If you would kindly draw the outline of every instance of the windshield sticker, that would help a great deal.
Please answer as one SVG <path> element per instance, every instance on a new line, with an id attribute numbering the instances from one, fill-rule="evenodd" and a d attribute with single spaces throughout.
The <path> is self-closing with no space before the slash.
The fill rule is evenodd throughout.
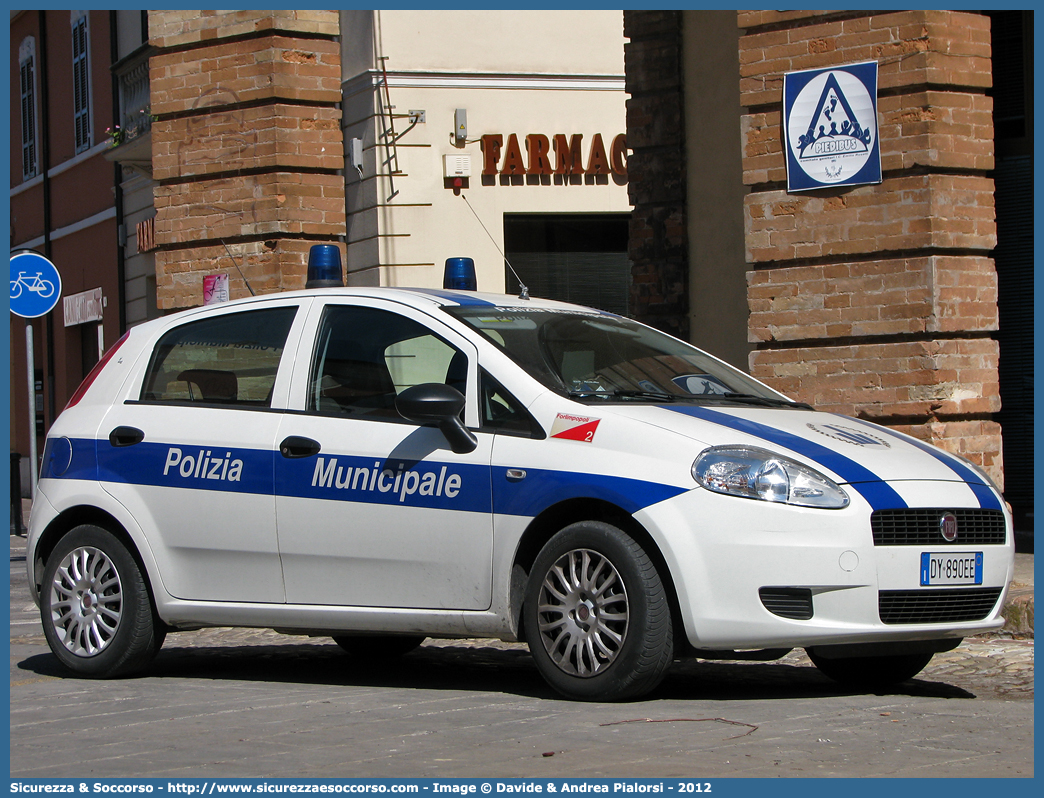
<path id="1" fill-rule="evenodd" d="M 532 314 L 539 316 L 551 315 L 556 317 L 561 316 L 576 316 L 588 318 L 595 318 L 614 314 L 609 314 L 593 309 L 586 309 L 578 307 L 548 308 L 539 307 L 535 308 L 524 306 L 496 306 L 494 309 L 498 315 L 504 316 L 511 315 L 520 315 L 528 319 Z"/>
<path id="2" fill-rule="evenodd" d="M 683 375 L 672 378 L 672 382 L 687 393 L 694 395 L 725 395 L 733 391 L 719 379 L 709 374 L 703 373 Z"/>
<path id="3" fill-rule="evenodd" d="M 523 317 L 517 318 L 513 318 L 501 316 L 491 317 L 483 316 L 471 319 L 473 325 L 480 329 L 504 329 L 535 330 L 537 326 L 536 322 L 532 319 Z"/>
<path id="4" fill-rule="evenodd" d="M 551 429 L 551 437 L 561 439 L 592 443 L 594 436 L 601 418 L 584 417 L 568 414 L 558 413 Z"/>

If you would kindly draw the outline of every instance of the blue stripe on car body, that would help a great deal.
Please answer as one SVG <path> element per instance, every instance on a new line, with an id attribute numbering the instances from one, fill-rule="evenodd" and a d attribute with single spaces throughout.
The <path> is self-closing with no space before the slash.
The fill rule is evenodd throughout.
<path id="1" fill-rule="evenodd" d="M 495 466 L 493 470 L 493 509 L 497 514 L 533 517 L 549 507 L 566 500 L 577 498 L 596 498 L 615 504 L 631 514 L 657 503 L 674 497 L 691 489 L 671 485 L 623 477 L 596 474 L 526 468 L 525 480 L 513 481 L 507 477 L 508 468 Z"/>
<path id="2" fill-rule="evenodd" d="M 703 407 L 691 405 L 659 405 L 663 409 L 677 412 L 738 431 L 787 448 L 811 459 L 834 472 L 846 483 L 851 485 L 864 497 L 874 510 L 899 508 L 907 508 L 907 504 L 891 486 L 859 463 L 822 445 L 785 431 Z"/>
<path id="3" fill-rule="evenodd" d="M 285 459 L 276 451 L 152 442 L 142 442 L 130 447 L 113 447 L 107 440 L 77 439 L 72 441 L 72 462 L 65 470 L 52 468 L 53 439 L 47 439 L 42 478 L 74 479 L 151 486 L 403 506 L 533 517 L 552 505 L 572 498 L 596 498 L 611 502 L 632 513 L 683 493 L 690 488 L 609 475 L 527 468 L 526 480 L 515 482 L 508 479 L 506 467 L 435 461 L 420 461 L 326 453 L 302 459 Z M 232 469 L 239 462 L 232 480 Z"/>
<path id="4" fill-rule="evenodd" d="M 440 299 L 452 301 L 459 305 L 464 306 L 496 307 L 495 304 L 466 293 L 447 290 L 419 288 L 399 288 L 396 290 L 408 291 L 414 293 L 431 296 Z"/>
<path id="5" fill-rule="evenodd" d="M 153 442 L 142 442 L 129 447 L 114 447 L 104 438 L 93 442 L 96 446 L 96 479 L 100 481 L 153 486 L 198 489 L 265 495 L 272 495 L 275 451 Z"/>
<path id="6" fill-rule="evenodd" d="M 477 464 L 344 455 L 325 452 L 317 456 L 299 459 L 282 459 L 277 460 L 275 491 L 277 496 L 404 506 L 490 514 L 492 508 L 489 485 L 489 467 Z"/>
<path id="7" fill-rule="evenodd" d="M 995 493 L 975 470 L 949 453 L 910 436 L 904 435 L 893 430 L 858 419 L 851 419 L 865 426 L 872 426 L 875 431 L 885 433 L 917 448 L 933 457 L 948 467 L 964 481 L 973 492 L 979 502 L 981 508 L 1001 510 L 1001 505 Z"/>

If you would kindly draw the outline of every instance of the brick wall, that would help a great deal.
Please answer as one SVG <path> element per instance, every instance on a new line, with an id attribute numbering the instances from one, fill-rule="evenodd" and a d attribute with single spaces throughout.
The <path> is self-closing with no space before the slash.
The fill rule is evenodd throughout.
<path id="1" fill-rule="evenodd" d="M 687 232 L 682 80 L 682 16 L 680 11 L 624 11 L 624 22 L 626 86 L 630 96 L 626 103 L 628 146 L 628 194 L 633 208 L 629 233 L 629 257 L 633 266 L 629 310 L 636 319 L 687 340 L 689 333 L 688 237 Z"/>
<path id="2" fill-rule="evenodd" d="M 826 409 L 876 420 L 965 455 L 1002 479 L 1000 429 L 992 417 L 1000 408 L 997 370 L 997 278 L 990 252 L 997 243 L 992 179 L 993 147 L 990 41 L 989 19 L 981 14 L 949 11 L 847 12 L 739 12 L 741 93 L 746 112 L 741 124 L 745 184 L 752 189 L 745 202 L 751 340 L 757 347 L 750 360 L 752 373 L 796 398 Z M 783 74 L 788 71 L 867 61 L 879 64 L 879 130 L 884 176 L 882 184 L 787 194 L 781 126 Z"/>
<path id="3" fill-rule="evenodd" d="M 168 255 L 161 272 L 158 267 L 158 293 L 167 299 L 165 307 L 173 309 L 202 305 L 202 277 L 207 274 L 228 273 L 230 293 L 232 299 L 250 296 L 240 272 L 240 268 L 257 294 L 304 288 L 308 251 L 313 241 L 272 237 L 266 240 L 227 240 L 229 251 L 219 242 L 215 244 L 201 242 L 190 249 L 174 251 Z M 230 250 L 235 262 L 228 257 Z"/>
<path id="4" fill-rule="evenodd" d="M 150 61 L 153 158 L 155 180 L 157 297 L 161 308 L 174 309 L 201 304 L 204 275 L 228 272 L 233 299 L 249 292 L 225 249 L 226 244 L 257 293 L 304 287 L 308 247 L 313 243 L 330 243 L 345 234 L 343 166 L 343 147 L 340 124 L 340 56 L 336 11 L 149 11 L 151 42 L 159 51 Z"/>

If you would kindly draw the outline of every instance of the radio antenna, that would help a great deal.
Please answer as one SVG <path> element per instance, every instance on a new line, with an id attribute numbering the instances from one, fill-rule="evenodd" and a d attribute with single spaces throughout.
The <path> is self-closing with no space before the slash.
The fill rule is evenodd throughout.
<path id="1" fill-rule="evenodd" d="M 223 239 L 219 239 L 223 245 L 230 258 L 235 266 L 252 297 L 256 295 L 246 278 L 227 245 Z"/>
<path id="2" fill-rule="evenodd" d="M 460 194 L 480 225 L 502 256 L 506 264 L 520 285 L 521 291 L 519 295 L 519 299 L 530 300 L 529 290 L 513 267 L 505 254 L 473 208 L 468 201 L 466 195 L 462 193 Z"/>

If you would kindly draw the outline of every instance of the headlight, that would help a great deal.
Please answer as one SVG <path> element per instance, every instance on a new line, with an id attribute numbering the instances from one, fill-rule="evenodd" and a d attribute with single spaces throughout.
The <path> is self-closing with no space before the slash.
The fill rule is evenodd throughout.
<path id="1" fill-rule="evenodd" d="M 710 448 L 701 453 L 692 466 L 692 476 L 704 488 L 724 494 L 807 507 L 838 509 L 848 506 L 850 500 L 844 491 L 829 478 L 788 458 L 760 448 L 735 446 L 720 446 Z"/>

